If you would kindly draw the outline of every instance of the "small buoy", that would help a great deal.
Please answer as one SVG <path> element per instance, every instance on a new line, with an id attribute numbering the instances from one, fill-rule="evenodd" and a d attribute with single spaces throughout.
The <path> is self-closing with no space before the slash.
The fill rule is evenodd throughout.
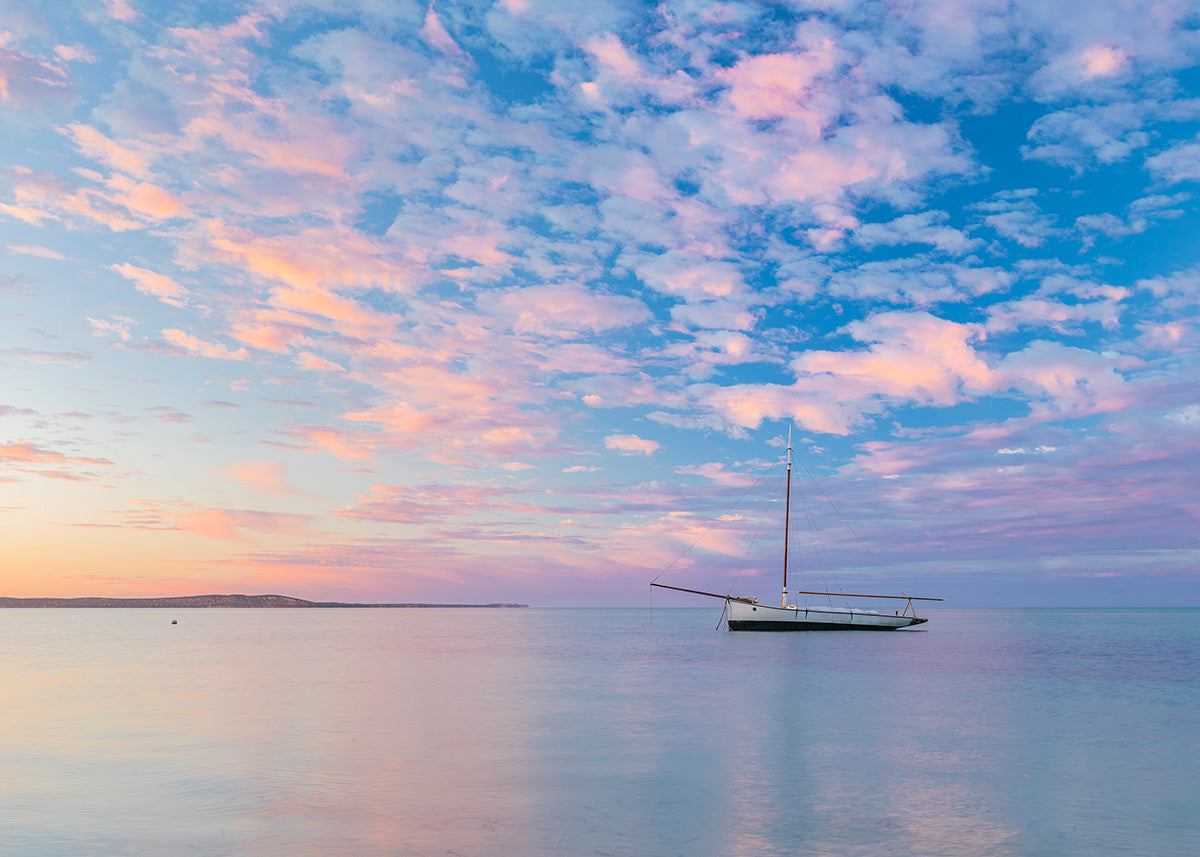
<path id="1" fill-rule="evenodd" d="M 177 620 L 172 620 L 171 623 L 172 625 L 176 625 L 177 624 Z"/>

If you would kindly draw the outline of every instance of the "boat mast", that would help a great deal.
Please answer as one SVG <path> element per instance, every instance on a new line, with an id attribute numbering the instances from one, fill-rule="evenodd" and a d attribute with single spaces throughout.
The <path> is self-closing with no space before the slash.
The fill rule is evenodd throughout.
<path id="1" fill-rule="evenodd" d="M 788 540 L 790 528 L 790 487 L 792 463 L 791 425 L 789 427 L 787 454 L 785 506 L 785 523 L 783 569 L 783 589 L 781 595 L 781 608 L 787 608 L 787 581 L 788 559 Z"/>

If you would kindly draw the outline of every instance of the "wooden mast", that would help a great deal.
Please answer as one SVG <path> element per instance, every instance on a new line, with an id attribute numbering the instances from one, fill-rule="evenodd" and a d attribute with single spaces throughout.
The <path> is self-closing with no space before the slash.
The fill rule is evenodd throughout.
<path id="1" fill-rule="evenodd" d="M 787 608 L 788 543 L 790 527 L 790 488 L 792 461 L 791 425 L 789 428 L 787 455 L 787 468 L 785 500 L 785 524 L 783 570 L 783 589 L 781 595 L 781 608 Z"/>

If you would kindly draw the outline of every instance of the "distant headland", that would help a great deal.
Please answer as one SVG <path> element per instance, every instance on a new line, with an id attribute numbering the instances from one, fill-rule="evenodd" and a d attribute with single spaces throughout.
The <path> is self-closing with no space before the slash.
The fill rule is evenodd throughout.
<path id="1" fill-rule="evenodd" d="M 431 603 L 361 603 L 313 601 L 279 595 L 254 595 L 230 594 L 151 598 L 115 598 L 93 597 L 67 598 L 22 598 L 0 597 L 0 608 L 525 608 L 529 605 L 514 603 L 465 604 Z"/>

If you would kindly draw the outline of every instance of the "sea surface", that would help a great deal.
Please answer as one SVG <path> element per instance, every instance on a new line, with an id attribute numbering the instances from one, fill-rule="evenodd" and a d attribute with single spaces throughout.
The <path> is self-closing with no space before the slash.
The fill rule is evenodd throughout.
<path id="1" fill-rule="evenodd" d="M 720 609 L 532 609 L 0 610 L 0 854 L 73 857 L 411 855 L 570 857 L 577 855 L 971 855 L 1181 855 L 1200 855 L 1200 610 L 971 610 L 930 608 L 927 626 L 889 633 L 732 633 L 714 630 Z"/>

